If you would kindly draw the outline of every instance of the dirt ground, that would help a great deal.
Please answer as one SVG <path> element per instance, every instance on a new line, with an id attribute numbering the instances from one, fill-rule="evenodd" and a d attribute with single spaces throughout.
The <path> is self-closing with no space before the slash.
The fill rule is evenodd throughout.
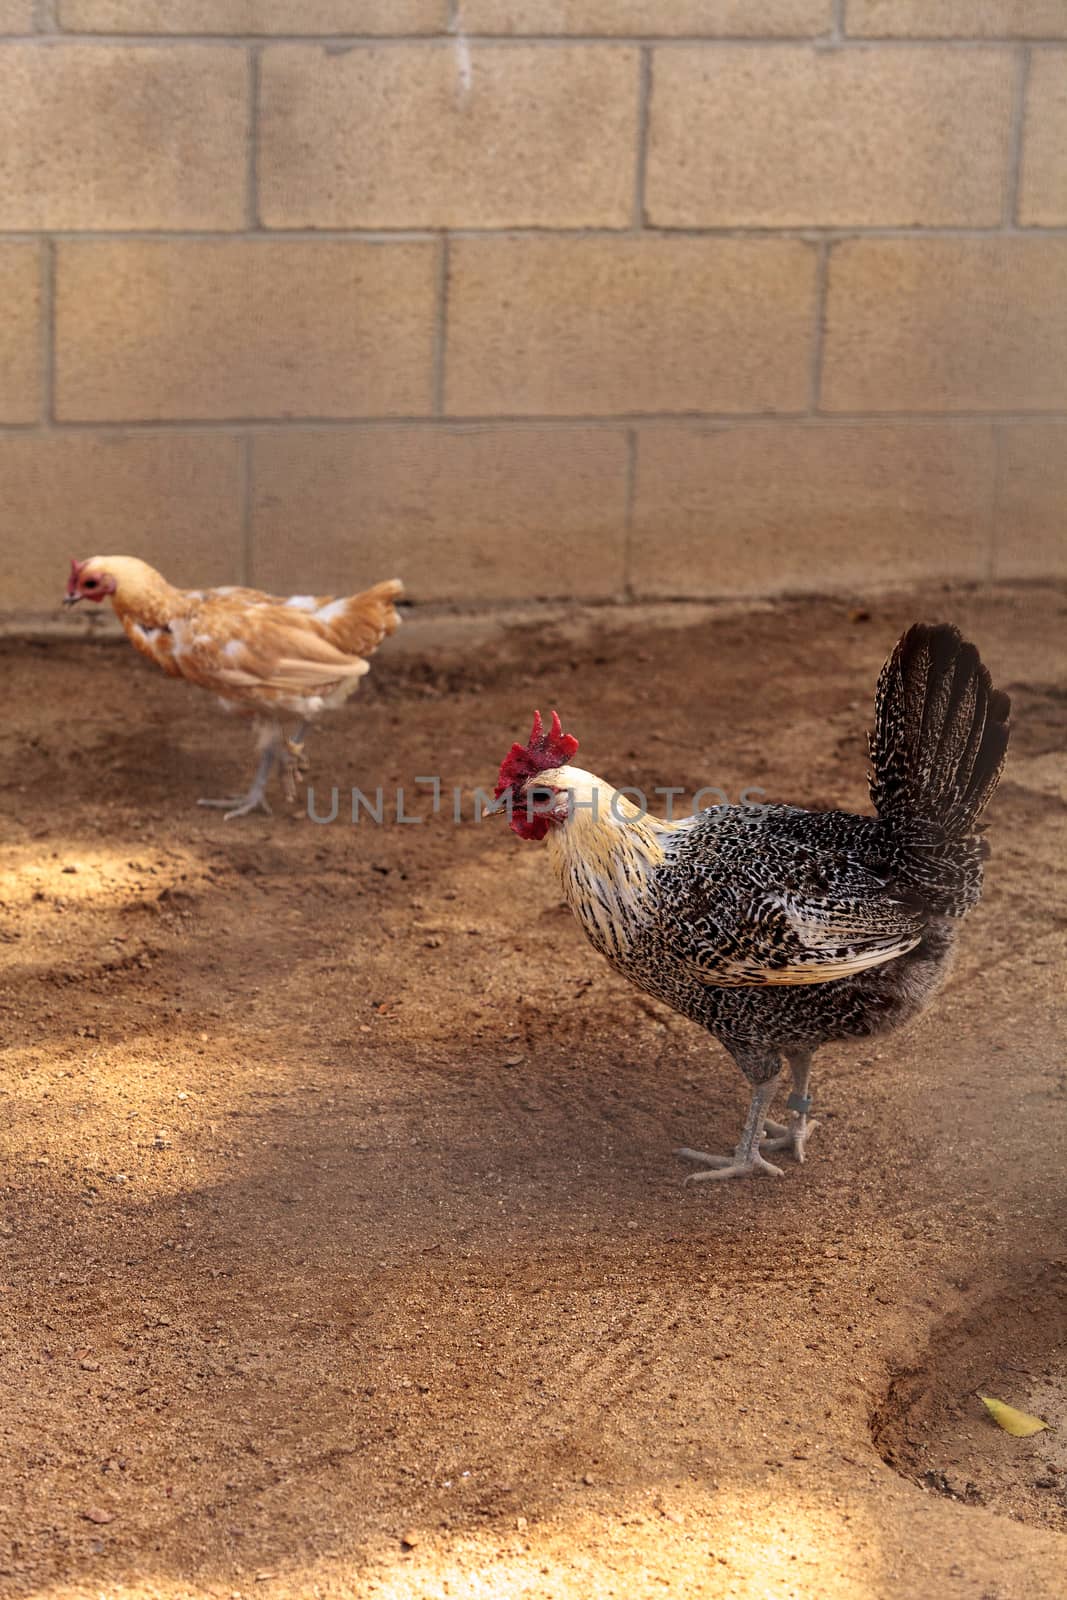
<path id="1" fill-rule="evenodd" d="M 1062 1600 L 1067 1586 L 1067 1455 L 1062 1431 L 1013 1440 L 983 1414 L 976 1387 L 1067 1427 L 1064 1199 L 1067 1188 L 1067 1071 L 1060 1004 L 1067 919 L 1067 593 L 1040 586 L 982 594 L 941 591 L 871 603 L 866 621 L 840 603 L 527 614 L 502 625 L 412 616 L 346 712 L 309 741 L 318 809 L 331 788 L 406 786 L 411 825 L 314 825 L 298 807 L 229 823 L 193 804 L 247 779 L 246 735 L 197 691 L 164 678 L 122 644 L 11 640 L 2 645 L 4 850 L 1 1009 L 6 1036 L 0 1176 L 0 1595 L 11 1596 L 570 1600 L 667 1595 L 810 1600 Z M 917 617 L 958 621 L 1016 703 L 1009 771 L 991 810 L 989 886 L 946 990 L 910 1032 L 818 1056 L 810 1160 L 781 1179 L 683 1187 L 675 1145 L 732 1148 L 746 1103 L 740 1078 L 718 1045 L 617 978 L 585 942 L 553 888 L 543 851 L 470 816 L 470 799 L 539 707 L 558 705 L 587 765 L 615 783 L 765 788 L 768 800 L 865 807 L 865 735 L 879 663 L 902 627 Z M 447 806 L 437 818 L 415 777 L 440 774 Z M 462 826 L 451 821 L 451 786 L 464 791 Z"/>

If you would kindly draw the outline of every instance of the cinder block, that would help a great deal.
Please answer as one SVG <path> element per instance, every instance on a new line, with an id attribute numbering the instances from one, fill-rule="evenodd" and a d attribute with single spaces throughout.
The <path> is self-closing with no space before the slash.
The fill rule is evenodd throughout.
<path id="1" fill-rule="evenodd" d="M 34 27 L 35 0 L 0 0 L 0 33 L 31 33 Z"/>
<path id="2" fill-rule="evenodd" d="M 172 433 L 98 436 L 86 433 L 0 437 L 0 480 L 3 484 L 4 521 L 14 532 L 15 559 L 8 562 L 4 598 L 5 609 L 59 613 L 71 558 L 100 554 L 130 554 L 147 560 L 183 587 L 240 581 L 242 556 L 241 465 L 238 441 L 222 434 L 187 435 Z"/>
<path id="3" fill-rule="evenodd" d="M 46 47 L 33 43 L 0 44 L 0 146 L 5 173 L 0 188 L 0 229 L 225 229 L 241 227 L 245 216 L 248 65 L 243 51 L 182 44 L 131 47 L 63 42 Z"/>
<path id="4" fill-rule="evenodd" d="M 654 51 L 645 207 L 651 222 L 668 226 L 830 226 L 995 225 L 1002 220 L 1016 65 L 1010 50 L 820 50 L 803 47 L 711 49 L 667 46 Z"/>
<path id="5" fill-rule="evenodd" d="M 1000 501 L 997 508 L 994 574 L 997 578 L 1020 578 L 1067 577 L 1067 424 L 1036 423 L 1004 424 L 1001 438 L 1002 468 Z"/>
<path id="6" fill-rule="evenodd" d="M 634 203 L 639 65 L 637 49 L 623 46 L 475 46 L 463 57 L 451 42 L 354 47 L 343 54 L 305 45 L 268 47 L 262 65 L 260 185 L 262 219 L 270 227 L 359 227 L 363 228 L 627 225 Z"/>
<path id="7" fill-rule="evenodd" d="M 939 411 L 1052 410 L 1067 407 L 1067 308 L 1062 291 L 1067 280 L 1067 238 L 1012 236 L 996 238 L 863 239 L 835 245 L 829 263 L 823 407 L 832 411 Z"/>
<path id="8" fill-rule="evenodd" d="M 0 304 L 4 307 L 0 321 L 0 422 L 11 423 L 33 422 L 39 417 L 41 400 L 41 345 L 39 325 L 40 299 L 40 248 L 36 242 L 0 243 Z"/>
<path id="9" fill-rule="evenodd" d="M 692 426 L 646 427 L 639 434 L 631 576 L 635 594 L 647 597 L 706 597 L 862 589 L 937 577 L 976 579 L 988 576 L 990 511 L 994 472 L 990 424 L 819 425 L 798 423 L 766 426 L 727 425 L 714 430 Z"/>
<path id="10" fill-rule="evenodd" d="M 810 36 L 828 31 L 832 20 L 832 0 L 694 0 L 462 0 L 460 12 L 464 27 L 471 33 L 510 35 L 581 35 L 730 37 L 743 36 Z"/>
<path id="11" fill-rule="evenodd" d="M 848 0 L 846 8 L 846 31 L 853 36 L 890 37 L 1035 38 L 1067 36 L 1067 9 L 1062 0 Z"/>
<path id="12" fill-rule="evenodd" d="M 269 35 L 320 34 L 421 34 L 443 31 L 447 24 L 447 0 L 59 0 L 60 26 L 71 31 L 108 33 Z"/>
<path id="13" fill-rule="evenodd" d="M 64 420 L 103 420 L 424 414 L 431 410 L 437 246 L 434 242 L 376 242 L 246 240 L 72 241 L 57 245 L 57 414 Z"/>
<path id="14" fill-rule="evenodd" d="M 1028 85 L 1020 195 L 1020 220 L 1024 225 L 1054 226 L 1067 224 L 1067 50 L 1033 52 Z"/>
<path id="15" fill-rule="evenodd" d="M 387 576 L 400 575 L 413 598 L 424 600 L 497 600 L 543 596 L 600 599 L 621 595 L 623 581 L 627 446 L 622 430 L 535 428 L 394 428 L 258 435 L 254 442 L 254 574 L 268 588 L 304 587 L 325 592 L 347 592 Z"/>
<path id="16" fill-rule="evenodd" d="M 815 254 L 811 247 L 797 241 L 671 238 L 463 238 L 452 245 L 446 367 L 446 410 L 452 415 L 598 415 L 655 412 L 800 410 L 807 404 L 815 283 Z"/>

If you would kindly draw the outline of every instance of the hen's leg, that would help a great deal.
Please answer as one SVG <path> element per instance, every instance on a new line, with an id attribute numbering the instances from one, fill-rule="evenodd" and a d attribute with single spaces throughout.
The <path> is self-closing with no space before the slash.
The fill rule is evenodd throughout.
<path id="1" fill-rule="evenodd" d="M 793 1116 L 788 1126 L 765 1121 L 765 1127 L 774 1137 L 762 1139 L 761 1143 L 764 1150 L 775 1151 L 791 1151 L 799 1164 L 804 1162 L 806 1140 L 818 1125 L 817 1121 L 807 1120 L 812 1101 L 808 1092 L 812 1063 L 811 1052 L 799 1052 L 788 1057 L 793 1081 L 793 1090 L 786 1103 Z"/>
<path id="2" fill-rule="evenodd" d="M 297 797 L 297 786 L 308 769 L 308 761 L 304 754 L 303 743 L 309 724 L 305 721 L 301 721 L 291 738 L 285 740 L 281 754 L 282 770 L 281 777 L 283 792 L 287 801 L 294 802 Z"/>
<path id="3" fill-rule="evenodd" d="M 740 1141 L 732 1157 L 709 1154 L 684 1147 L 674 1152 L 680 1157 L 704 1163 L 712 1170 L 690 1174 L 687 1183 L 749 1175 L 760 1171 L 772 1176 L 783 1176 L 781 1169 L 766 1161 L 760 1153 L 759 1145 L 766 1121 L 766 1112 L 772 1102 L 780 1081 L 781 1073 L 775 1059 L 773 1074 L 755 1085 Z"/>
<path id="4" fill-rule="evenodd" d="M 225 821 L 242 816 L 260 807 L 270 816 L 271 808 L 265 797 L 266 787 L 278 755 L 281 742 L 281 729 L 276 723 L 261 721 L 256 723 L 256 741 L 261 753 L 259 762 L 251 788 L 244 797 L 216 799 L 200 798 L 198 805 L 226 809 Z"/>

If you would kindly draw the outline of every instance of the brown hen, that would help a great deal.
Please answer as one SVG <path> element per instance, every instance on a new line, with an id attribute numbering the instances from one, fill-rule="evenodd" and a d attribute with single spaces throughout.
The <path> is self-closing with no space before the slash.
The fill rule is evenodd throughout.
<path id="1" fill-rule="evenodd" d="M 275 763 L 281 763 L 283 791 L 293 799 L 297 780 L 306 767 L 302 742 L 307 725 L 345 702 L 369 668 L 368 657 L 400 623 L 395 604 L 403 592 L 399 580 L 389 580 L 351 597 L 297 595 L 285 598 L 242 587 L 182 591 L 168 583 L 159 572 L 138 558 L 98 556 L 72 563 L 64 604 L 108 599 L 133 645 L 170 675 L 180 677 L 214 693 L 225 708 L 253 718 L 259 761 L 252 785 L 244 796 L 234 799 L 201 799 L 199 804 L 224 808 L 227 820 L 261 808 L 270 813 L 265 791 Z M 299 724 L 287 740 L 281 719 L 288 714 Z"/>

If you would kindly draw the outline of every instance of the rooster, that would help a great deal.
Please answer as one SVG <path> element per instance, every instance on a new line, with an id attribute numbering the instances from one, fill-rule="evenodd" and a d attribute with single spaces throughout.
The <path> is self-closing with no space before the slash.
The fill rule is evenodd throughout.
<path id="1" fill-rule="evenodd" d="M 370 668 L 367 658 L 401 621 L 394 605 L 402 593 L 402 583 L 391 579 L 350 598 L 299 595 L 281 599 L 252 589 L 233 587 L 186 591 L 173 587 L 155 569 L 135 557 L 115 556 L 72 561 L 64 604 L 109 599 L 131 643 L 171 676 L 185 679 L 215 693 L 225 708 L 253 717 L 259 762 L 251 788 L 237 799 L 201 799 L 198 804 L 224 808 L 228 820 L 261 808 L 269 814 L 266 790 L 274 765 L 281 762 L 283 791 L 292 800 L 297 778 L 306 768 L 302 742 L 307 725 L 345 702 Z M 287 714 L 299 720 L 293 736 L 286 740 L 280 719 Z"/>
<path id="2" fill-rule="evenodd" d="M 650 816 L 598 778 L 571 763 L 579 745 L 554 712 L 548 731 L 536 713 L 529 743 L 514 745 L 501 765 L 496 793 L 520 839 L 545 840 L 565 898 L 594 947 L 638 986 L 711 1032 L 728 1050 L 753 1091 L 741 1137 L 731 1157 L 683 1148 L 675 1153 L 704 1166 L 686 1181 L 782 1173 L 764 1154 L 784 1150 L 803 1162 L 810 1121 L 812 1052 L 829 1041 L 871 1036 L 904 1023 L 921 1010 L 945 975 L 960 919 L 979 902 L 986 849 L 977 821 L 996 788 L 1007 748 L 1010 701 L 992 685 L 976 649 L 952 627 L 917 624 L 901 638 L 881 672 L 870 741 L 872 817 L 771 805 L 719 806 L 673 822 Z M 767 1120 L 786 1058 L 792 1075 L 788 1125 Z"/>

